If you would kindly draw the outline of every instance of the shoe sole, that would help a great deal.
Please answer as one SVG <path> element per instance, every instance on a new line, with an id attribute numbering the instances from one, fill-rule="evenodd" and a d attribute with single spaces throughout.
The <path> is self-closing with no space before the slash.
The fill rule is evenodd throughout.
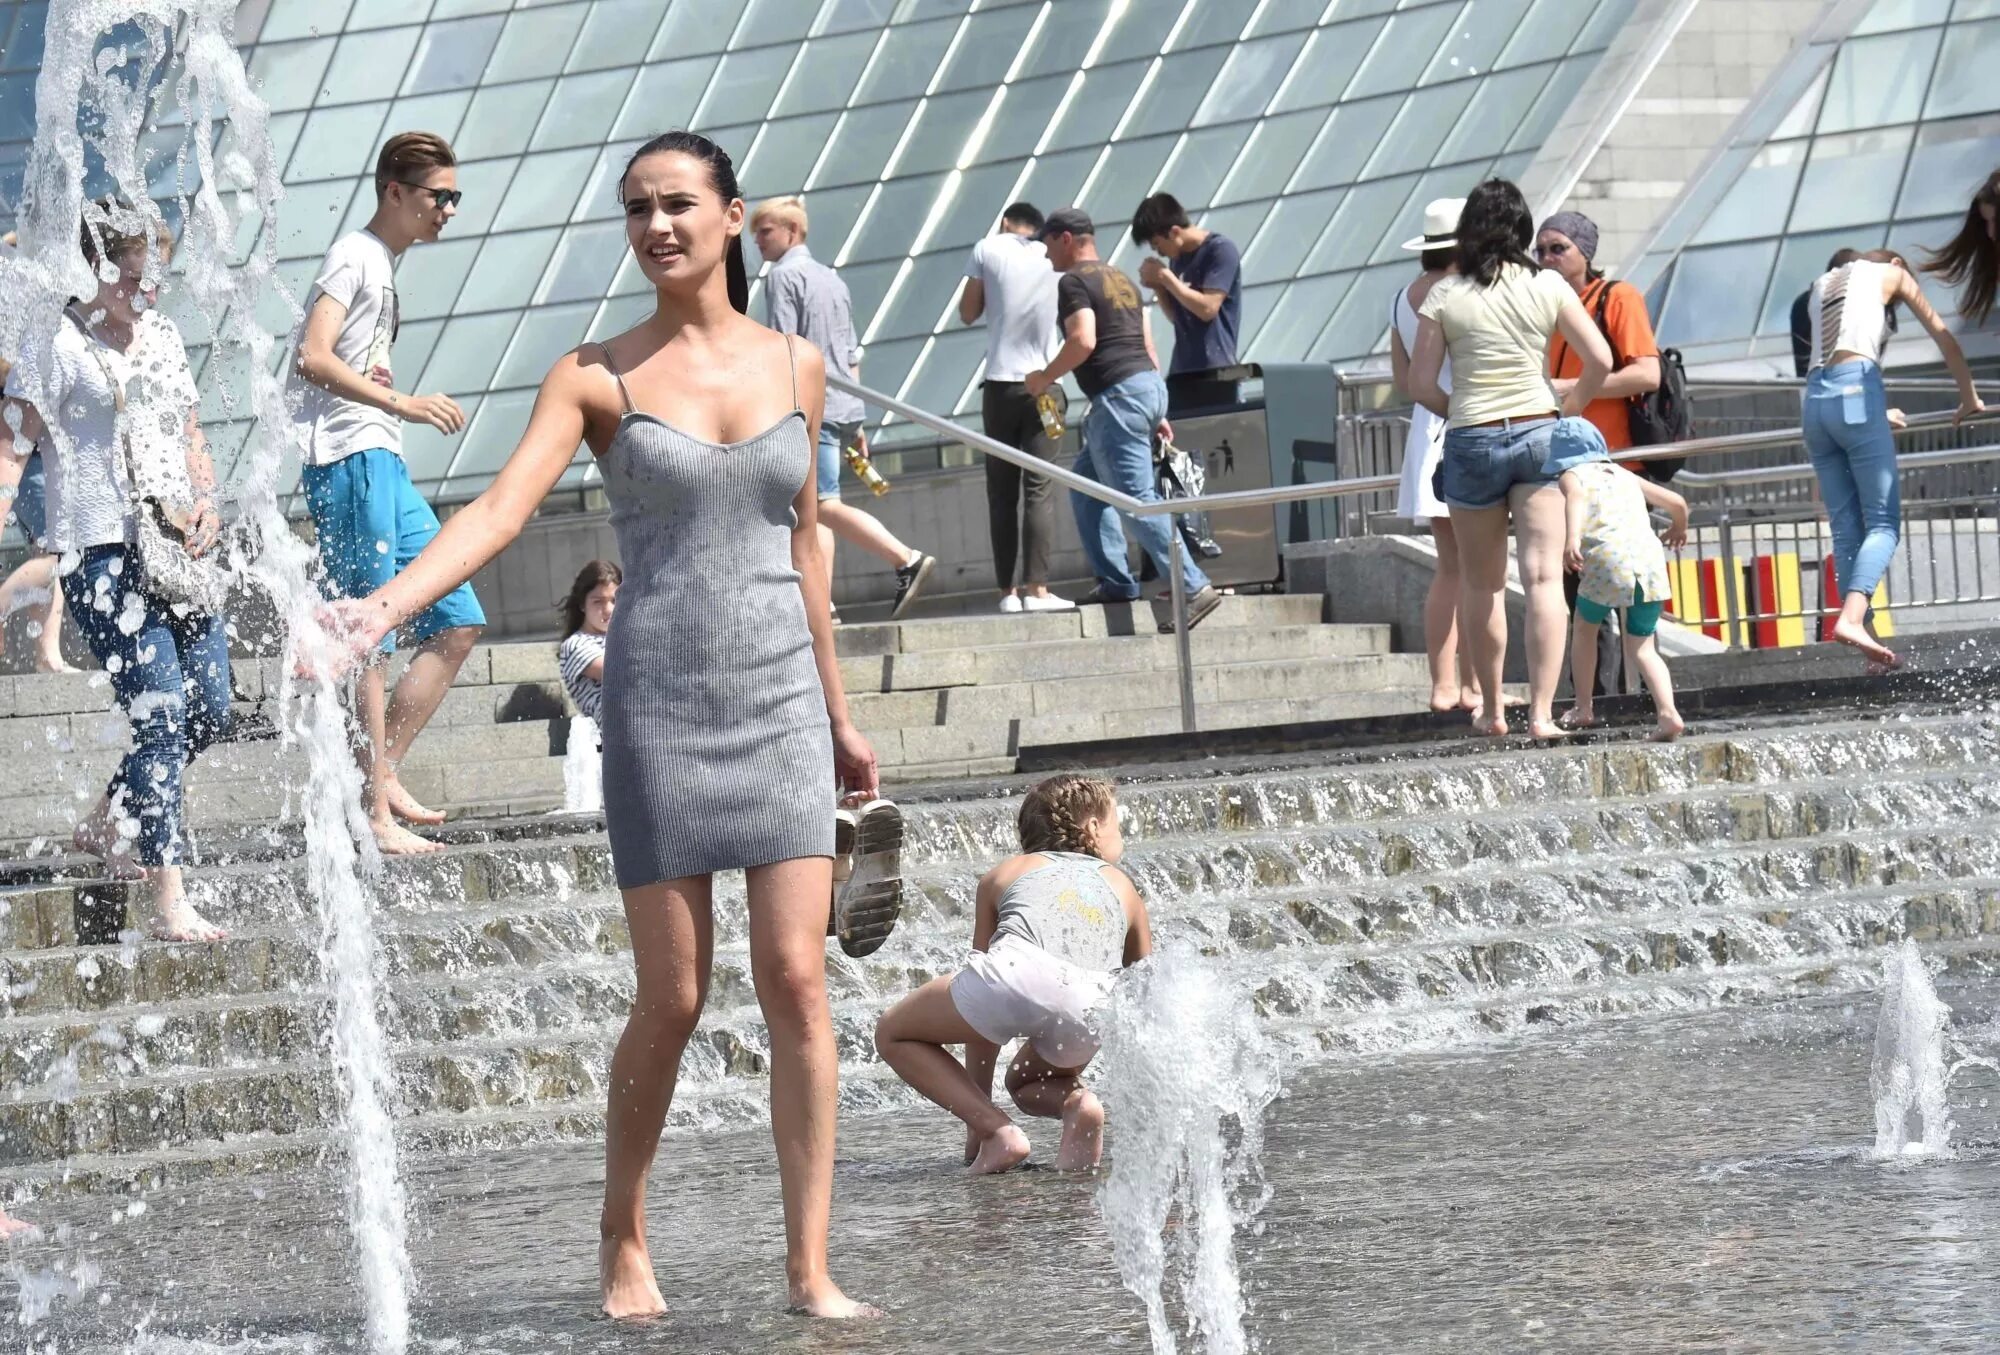
<path id="1" fill-rule="evenodd" d="M 874 801 L 860 808 L 851 818 L 844 815 L 836 820 L 836 854 L 852 863 L 847 880 L 835 884 L 835 931 L 843 953 L 852 958 L 863 958 L 875 952 L 887 941 L 900 917 L 904 893 L 899 864 L 905 829 L 902 811 L 889 801 Z"/>
<path id="2" fill-rule="evenodd" d="M 923 590 L 936 564 L 936 560 L 934 556 L 925 555 L 919 565 L 916 576 L 901 599 L 892 610 L 891 619 L 901 619 Z"/>

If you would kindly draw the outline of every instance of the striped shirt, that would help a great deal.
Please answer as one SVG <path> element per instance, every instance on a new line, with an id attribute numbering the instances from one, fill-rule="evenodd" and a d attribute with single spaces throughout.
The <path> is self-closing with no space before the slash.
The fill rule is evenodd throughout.
<path id="1" fill-rule="evenodd" d="M 602 696 L 602 682 L 586 675 L 586 670 L 604 658 L 606 635 L 579 630 L 563 640 L 558 651 L 559 670 L 566 688 L 579 712 L 594 721 L 600 720 Z"/>

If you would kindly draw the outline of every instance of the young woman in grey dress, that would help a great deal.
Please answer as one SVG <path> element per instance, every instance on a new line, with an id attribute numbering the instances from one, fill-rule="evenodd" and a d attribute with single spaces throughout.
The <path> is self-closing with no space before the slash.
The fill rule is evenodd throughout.
<path id="1" fill-rule="evenodd" d="M 606 822 L 638 968 L 636 1001 L 611 1063 L 600 1262 L 604 1311 L 617 1318 L 665 1312 L 645 1240 L 644 1191 L 687 1043 L 702 1011 L 713 957 L 712 872 L 745 868 L 753 981 L 770 1033 L 772 1118 L 783 1190 L 790 1306 L 819 1318 L 872 1315 L 832 1283 L 826 1257 L 835 1143 L 837 1057 L 823 972 L 836 788 L 875 793 L 874 753 L 849 719 L 834 652 L 825 575 L 818 562 L 813 450 L 826 387 L 820 352 L 751 321 L 740 238 L 745 218 L 730 158 L 703 136 L 671 132 L 642 146 L 619 181 L 629 245 L 658 298 L 654 314 L 626 333 L 567 353 L 546 377 L 520 444 L 489 490 L 453 518 L 407 571 L 373 595 L 333 608 L 348 649 L 363 655 L 396 623 L 474 574 L 513 540 L 585 442 L 599 459 L 626 574 L 606 646 L 602 712 Z"/>

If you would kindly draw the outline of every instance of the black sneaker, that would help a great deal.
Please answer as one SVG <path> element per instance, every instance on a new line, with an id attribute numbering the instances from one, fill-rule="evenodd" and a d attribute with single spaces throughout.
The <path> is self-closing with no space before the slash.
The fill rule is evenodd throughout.
<path id="1" fill-rule="evenodd" d="M 1204 587 L 1188 600 L 1188 627 L 1190 631 L 1215 610 L 1220 605 L 1223 595 L 1211 585 Z M 1175 633 L 1174 623 L 1171 618 L 1158 626 L 1162 634 Z"/>
<path id="2" fill-rule="evenodd" d="M 1102 584 L 1098 584 L 1086 594 L 1076 600 L 1078 606 L 1105 605 L 1127 605 L 1140 601 L 1139 597 L 1110 594 Z"/>
<path id="3" fill-rule="evenodd" d="M 896 570 L 898 585 L 890 615 L 892 619 L 900 619 L 921 592 L 936 564 L 935 557 L 920 552 L 915 561 Z"/>

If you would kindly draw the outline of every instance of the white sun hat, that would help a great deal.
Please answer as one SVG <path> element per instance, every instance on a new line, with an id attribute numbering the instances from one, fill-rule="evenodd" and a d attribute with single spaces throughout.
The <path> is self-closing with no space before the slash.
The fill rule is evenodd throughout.
<path id="1" fill-rule="evenodd" d="M 1401 247 L 1404 251 L 1419 252 L 1456 246 L 1455 236 L 1461 214 L 1466 202 L 1464 198 L 1445 198 L 1432 201 L 1425 206 L 1423 224 L 1424 234 L 1404 242 Z"/>

